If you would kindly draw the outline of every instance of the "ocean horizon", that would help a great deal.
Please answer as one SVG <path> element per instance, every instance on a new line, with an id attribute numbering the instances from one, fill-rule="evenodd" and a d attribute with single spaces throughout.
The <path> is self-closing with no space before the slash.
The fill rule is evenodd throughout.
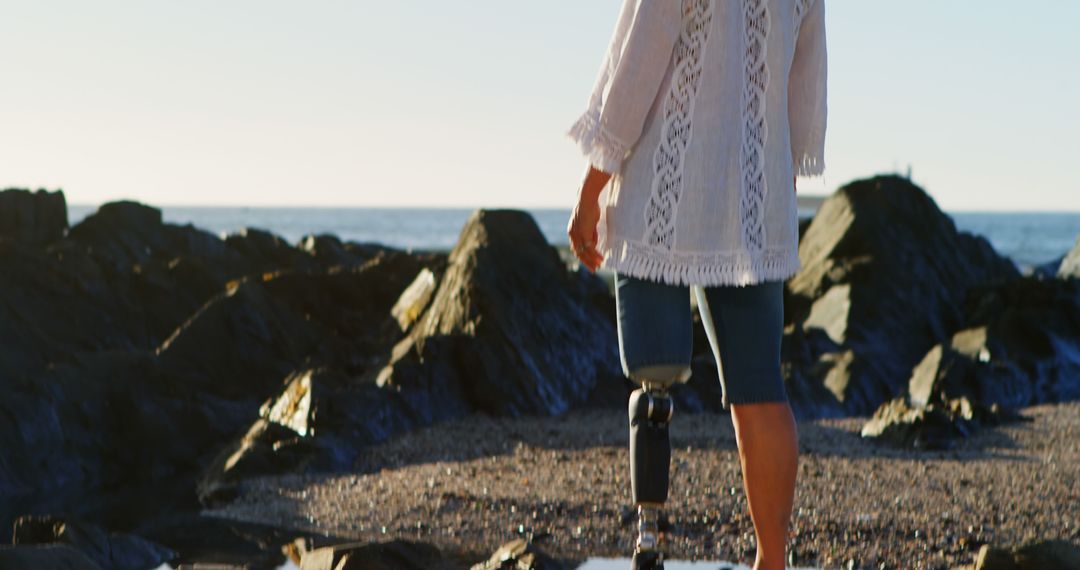
<path id="1" fill-rule="evenodd" d="M 305 235 L 332 234 L 344 241 L 375 243 L 407 250 L 447 250 L 453 247 L 465 222 L 476 208 L 460 207 L 351 207 L 291 206 L 167 206 L 160 206 L 164 221 L 178 225 L 190 224 L 223 237 L 247 227 L 259 228 L 277 234 L 290 243 L 298 243 Z M 1058 260 L 1074 246 L 1080 233 L 1080 212 L 946 211 L 959 230 L 984 236 L 999 253 L 1008 257 L 1023 271 Z M 549 242 L 557 246 L 567 246 L 566 225 L 571 212 L 570 208 L 518 208 L 532 214 Z M 68 204 L 69 224 L 73 226 L 98 208 L 99 204 Z M 804 204 L 816 204 L 815 197 L 806 197 L 798 211 L 801 218 L 811 217 L 817 209 Z"/>

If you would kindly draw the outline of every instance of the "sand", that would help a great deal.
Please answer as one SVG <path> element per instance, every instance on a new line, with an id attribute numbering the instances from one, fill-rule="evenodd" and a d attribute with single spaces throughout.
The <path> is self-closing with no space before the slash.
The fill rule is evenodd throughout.
<path id="1" fill-rule="evenodd" d="M 630 505 L 626 415 L 620 410 L 587 410 L 552 418 L 503 419 L 475 416 L 409 434 L 371 449 L 353 473 L 263 477 L 245 482 L 235 502 L 205 514 L 373 542 L 398 538 L 430 542 L 462 560 L 480 561 L 503 542 L 522 535 L 532 537 L 544 551 L 572 567 L 592 556 L 627 556 L 632 548 L 636 520 Z M 1080 403 L 1035 406 L 1021 412 L 1032 420 L 984 430 L 944 452 L 893 450 L 858 436 L 864 418 L 799 422 L 800 458 L 797 494 L 789 541 L 791 565 L 831 568 L 947 568 L 971 562 L 982 543 L 1001 545 L 1037 539 L 1063 538 L 1080 543 Z M 752 563 L 755 541 L 743 493 L 733 430 L 727 414 L 677 414 L 672 426 L 673 457 L 666 543 L 669 556 L 688 560 L 715 559 Z"/>

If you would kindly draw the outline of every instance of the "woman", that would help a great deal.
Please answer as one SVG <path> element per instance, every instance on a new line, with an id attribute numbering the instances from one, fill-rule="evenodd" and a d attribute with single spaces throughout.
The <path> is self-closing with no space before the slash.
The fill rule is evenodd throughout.
<path id="1" fill-rule="evenodd" d="M 656 525 L 657 511 L 667 494 L 667 422 L 671 416 L 667 387 L 688 378 L 692 336 L 688 294 L 693 290 L 720 374 L 724 408 L 730 410 L 736 432 L 745 489 L 757 540 L 756 570 L 783 568 L 797 469 L 797 434 L 778 364 L 783 316 L 783 283 L 799 269 L 795 176 L 819 176 L 824 168 L 827 69 L 824 0 L 626 0 L 587 110 L 569 132 L 590 162 L 568 228 L 570 242 L 582 264 L 594 271 L 606 267 L 615 273 L 620 353 L 624 374 L 643 385 L 631 398 L 631 474 L 640 517 L 635 567 L 663 567 Z"/>

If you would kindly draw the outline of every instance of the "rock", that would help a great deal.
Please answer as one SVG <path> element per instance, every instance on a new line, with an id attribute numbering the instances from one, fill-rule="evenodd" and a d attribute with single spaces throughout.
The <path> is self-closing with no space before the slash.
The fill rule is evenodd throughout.
<path id="1" fill-rule="evenodd" d="M 7 237 L 30 245 L 45 245 L 62 238 L 68 228 L 68 223 L 65 197 L 62 191 L 49 192 L 43 189 L 34 192 L 24 189 L 9 188 L 0 191 L 0 239 Z"/>
<path id="2" fill-rule="evenodd" d="M 226 447 L 209 466 L 204 477 L 200 479 L 197 489 L 200 502 L 206 505 L 215 505 L 230 501 L 236 496 L 236 486 L 242 479 L 257 476 L 281 473 L 292 470 L 302 471 L 303 465 L 300 461 L 305 454 L 306 440 L 284 426 L 261 417 L 254 423 L 246 434 L 235 445 Z"/>
<path id="3" fill-rule="evenodd" d="M 533 544 L 523 539 L 515 539 L 500 546 L 487 561 L 473 565 L 471 570 L 564 570 L 564 566 L 544 553 Z"/>
<path id="4" fill-rule="evenodd" d="M 411 284 L 407 287 L 391 310 L 391 314 L 397 321 L 403 332 L 407 331 L 427 306 L 435 290 L 436 282 L 434 274 L 429 269 L 424 269 L 417 276 Z"/>
<path id="5" fill-rule="evenodd" d="M 163 228 L 162 215 L 160 209 L 129 200 L 122 200 L 101 205 L 97 211 L 89 215 L 71 229 L 69 236 L 74 241 L 92 246 L 101 258 L 107 258 L 113 262 L 113 269 L 118 272 L 126 270 L 135 264 L 145 262 L 151 258 L 155 252 L 166 247 L 168 240 Z"/>
<path id="6" fill-rule="evenodd" d="M 999 548 L 984 544 L 977 555 L 974 570 L 1074 570 L 1080 567 L 1080 546 L 1063 540 L 1048 540 L 1028 543 L 1010 548 Z"/>
<path id="7" fill-rule="evenodd" d="M 863 438 L 873 438 L 880 442 L 902 448 L 915 449 L 940 450 L 952 447 L 956 440 L 967 437 L 981 426 L 1000 424 L 1018 417 L 996 406 L 985 407 L 973 404 L 965 397 L 952 399 L 942 402 L 933 402 L 923 406 L 913 406 L 902 396 L 881 405 L 864 425 L 861 434 Z"/>
<path id="8" fill-rule="evenodd" d="M 989 338 L 987 328 L 981 326 L 963 330 L 955 334 L 949 344 L 936 344 L 913 370 L 908 386 L 908 396 L 913 406 L 922 407 L 933 401 L 943 401 L 957 397 L 964 397 L 976 403 L 988 406 L 996 404 L 1009 409 L 1016 409 L 1034 401 L 1032 386 L 1019 367 L 1005 360 L 1005 348 L 994 338 Z"/>
<path id="9" fill-rule="evenodd" d="M 11 570 L 31 569 L 38 570 L 107 570 L 100 566 L 78 549 L 66 544 L 47 544 L 32 546 L 6 546 L 0 545 L 0 569 Z"/>
<path id="10" fill-rule="evenodd" d="M 594 301 L 595 296 L 610 297 L 602 281 L 585 271 L 568 271 L 528 213 L 511 210 L 478 210 L 471 216 L 449 258 L 449 265 L 425 313 L 396 347 L 388 364 L 377 377 L 378 385 L 403 391 L 418 417 L 433 421 L 444 416 L 447 403 L 463 398 L 471 408 L 497 415 L 557 414 L 590 400 L 599 385 L 619 386 L 619 405 L 625 405 L 629 386 L 620 372 L 614 322 Z"/>
<path id="11" fill-rule="evenodd" d="M 14 523 L 13 544 L 17 546 L 59 544 L 70 546 L 83 554 L 98 567 L 119 570 L 139 570 L 156 567 L 177 557 L 176 552 L 134 535 L 119 533 L 108 533 L 102 528 L 81 520 L 48 516 L 23 516 Z"/>
<path id="12" fill-rule="evenodd" d="M 166 544 L 179 553 L 179 558 L 170 564 L 175 568 L 182 569 L 269 569 L 286 568 L 286 557 L 281 545 L 289 545 L 290 558 L 294 553 L 297 567 L 300 561 L 298 548 L 309 550 L 317 546 L 346 542 L 346 538 L 253 523 L 200 514 L 199 510 L 171 510 L 143 519 L 133 532 L 159 543 Z"/>
<path id="13" fill-rule="evenodd" d="M 383 543 L 348 543 L 320 548 L 304 553 L 300 565 L 301 570 L 448 570 L 455 567 L 447 561 L 436 547 L 423 543 L 401 540 L 395 540 Z"/>
<path id="14" fill-rule="evenodd" d="M 1044 280 L 1032 277 L 1024 277 L 1003 283 L 982 285 L 971 289 L 964 304 L 965 326 L 968 330 L 982 331 L 976 340 L 977 349 L 986 365 L 975 368 L 975 373 L 964 382 L 955 381 L 951 384 L 954 394 L 966 393 L 982 403 L 999 403 L 1007 408 L 1080 399 L 1080 279 Z"/>
<path id="15" fill-rule="evenodd" d="M 196 385 L 223 397 L 264 399 L 277 393 L 286 377 L 300 366 L 312 367 L 322 365 L 359 375 L 378 365 L 402 333 L 390 315 L 390 310 L 400 294 L 422 267 L 416 259 L 404 253 L 392 253 L 372 260 L 359 267 L 341 267 L 325 272 L 282 271 L 265 275 L 246 277 L 230 284 L 226 290 L 209 301 L 164 341 L 157 351 L 165 367 L 195 379 Z"/>
<path id="16" fill-rule="evenodd" d="M 207 449 L 216 446 L 249 422 L 259 405 L 255 401 L 245 414 L 243 404 L 224 401 L 205 394 L 186 392 L 187 380 L 159 367 L 152 353 L 107 351 L 78 354 L 74 362 L 58 364 L 36 378 L 6 384 L 4 398 L 0 400 L 0 416 L 18 428 L 0 431 L 0 448 L 4 449 L 4 469 L 0 471 L 0 524 L 7 524 L 17 515 L 36 508 L 92 510 L 102 495 L 99 488 L 132 489 L 155 483 L 160 494 L 165 487 L 161 482 L 195 469 Z M 113 516 L 141 503 L 132 501 L 106 507 Z"/>
<path id="17" fill-rule="evenodd" d="M 786 313 L 789 327 L 783 360 L 794 364 L 787 372 L 790 392 L 825 399 L 793 401 L 797 408 L 830 415 L 867 413 L 902 392 L 910 372 L 932 346 L 953 333 L 963 322 L 962 304 L 967 290 L 975 285 L 1012 279 L 1019 275 L 1013 263 L 997 254 L 985 239 L 955 230 L 955 225 L 922 189 L 895 175 L 855 181 L 839 189 L 822 204 L 800 242 L 801 271 L 788 282 Z M 814 346 L 805 346 L 811 330 L 823 330 L 834 348 L 814 340 Z M 824 385 L 828 383 L 828 393 L 798 384 Z"/>
<path id="18" fill-rule="evenodd" d="M 343 244 L 339 238 L 331 234 L 305 235 L 298 243 L 298 249 L 309 254 L 320 267 L 340 266 L 359 266 L 374 257 L 372 253 L 350 245 Z"/>
<path id="19" fill-rule="evenodd" d="M 1078 237 L 1077 242 L 1074 246 L 1062 259 L 1057 271 L 1057 277 L 1064 279 L 1076 279 L 1080 278 L 1080 237 Z"/>
<path id="20" fill-rule="evenodd" d="M 418 422 L 410 416 L 397 393 L 381 389 L 371 383 L 361 383 L 339 372 L 321 368 L 308 369 L 291 374 L 281 395 L 264 403 L 260 411 L 260 417 L 240 440 L 222 450 L 200 478 L 198 492 L 202 504 L 218 504 L 233 497 L 239 482 L 251 476 L 290 472 L 345 470 L 353 468 L 357 459 L 366 447 L 412 429 Z"/>
<path id="21" fill-rule="evenodd" d="M 316 264 L 312 255 L 315 251 L 314 243 L 307 251 L 294 247 L 281 237 L 263 229 L 247 227 L 225 237 L 224 242 L 227 246 L 240 254 L 249 264 L 250 273 L 260 273 L 283 269 L 305 270 L 315 268 Z"/>

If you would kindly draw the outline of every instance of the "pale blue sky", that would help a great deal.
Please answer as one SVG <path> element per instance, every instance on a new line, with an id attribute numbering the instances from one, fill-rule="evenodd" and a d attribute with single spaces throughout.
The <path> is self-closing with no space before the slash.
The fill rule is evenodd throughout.
<path id="1" fill-rule="evenodd" d="M 352 0 L 4 0 L 0 14 L 0 186 L 63 188 L 70 203 L 93 203 L 126 197 L 158 205 L 364 205 L 571 207 L 585 162 L 563 133 L 584 108 L 622 0 Z M 800 192 L 825 192 L 855 178 L 912 166 L 914 178 L 948 210 L 1080 210 L 1080 194 L 1072 168 L 1080 158 L 1080 2 L 1073 0 L 950 2 L 939 0 L 829 0 L 830 119 L 825 180 L 800 182 Z"/>

